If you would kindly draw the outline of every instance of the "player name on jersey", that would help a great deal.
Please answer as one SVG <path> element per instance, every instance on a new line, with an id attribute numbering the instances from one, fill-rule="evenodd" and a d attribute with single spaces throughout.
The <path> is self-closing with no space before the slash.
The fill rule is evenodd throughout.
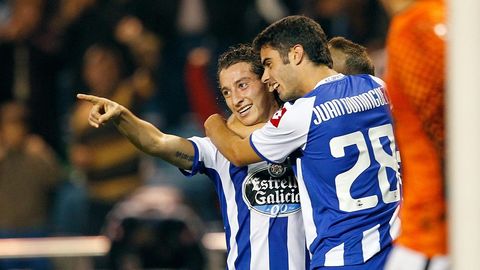
<path id="1" fill-rule="evenodd" d="M 376 88 L 368 91 L 359 95 L 337 99 L 333 99 L 320 104 L 313 107 L 313 111 L 316 117 L 314 120 L 314 124 L 317 125 L 321 124 L 321 123 L 346 114 L 350 114 L 364 111 L 373 109 L 384 105 L 389 104 L 389 102 L 381 87 Z"/>

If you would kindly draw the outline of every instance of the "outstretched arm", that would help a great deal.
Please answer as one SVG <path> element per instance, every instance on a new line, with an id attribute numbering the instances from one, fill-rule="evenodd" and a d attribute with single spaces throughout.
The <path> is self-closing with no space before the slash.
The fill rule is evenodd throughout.
<path id="1" fill-rule="evenodd" d="M 206 134 L 222 154 L 232 163 L 236 166 L 243 166 L 257 162 L 262 160 L 253 149 L 249 141 L 249 137 L 243 139 L 237 135 L 227 127 L 223 118 L 218 114 L 214 114 L 207 119 L 204 124 Z"/>
<path id="2" fill-rule="evenodd" d="M 194 155 L 194 147 L 187 139 L 173 135 L 163 133 L 153 125 L 137 117 L 129 110 L 123 106 L 111 100 L 91 95 L 80 94 L 76 95 L 78 99 L 87 101 L 93 104 L 88 119 L 90 125 L 97 128 L 110 121 L 113 121 L 120 133 L 130 140 L 138 149 L 148 154 L 159 157 L 177 167 L 188 170 L 192 168 Z"/>

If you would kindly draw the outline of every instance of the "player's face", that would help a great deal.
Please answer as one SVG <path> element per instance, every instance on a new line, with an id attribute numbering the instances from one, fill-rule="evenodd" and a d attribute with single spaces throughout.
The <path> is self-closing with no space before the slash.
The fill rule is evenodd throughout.
<path id="1" fill-rule="evenodd" d="M 219 75 L 220 86 L 222 94 L 225 99 L 227 105 L 238 120 L 244 125 L 248 126 L 268 121 L 272 113 L 277 109 L 274 95 L 268 91 L 266 85 L 262 83 L 259 77 L 251 71 L 251 64 L 244 62 L 240 62 L 222 70 Z"/>
<path id="2" fill-rule="evenodd" d="M 303 95 L 298 93 L 297 81 L 296 78 L 295 71 L 291 63 L 284 64 L 284 63 L 278 51 L 268 46 L 263 46 L 260 51 L 261 59 L 265 69 L 262 77 L 262 81 L 268 85 L 270 90 L 276 90 L 278 93 L 281 100 L 286 101 L 293 100 Z"/>

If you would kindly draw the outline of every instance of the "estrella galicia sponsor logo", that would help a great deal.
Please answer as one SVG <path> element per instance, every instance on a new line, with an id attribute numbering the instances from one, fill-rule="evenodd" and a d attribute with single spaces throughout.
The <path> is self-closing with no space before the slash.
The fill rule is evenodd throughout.
<path id="1" fill-rule="evenodd" d="M 243 197 L 246 204 L 255 211 L 261 214 L 274 217 L 277 216 L 286 216 L 300 211 L 300 196 L 298 190 L 298 185 L 292 169 L 288 166 L 281 164 L 268 164 L 252 170 L 248 174 L 243 183 Z"/>

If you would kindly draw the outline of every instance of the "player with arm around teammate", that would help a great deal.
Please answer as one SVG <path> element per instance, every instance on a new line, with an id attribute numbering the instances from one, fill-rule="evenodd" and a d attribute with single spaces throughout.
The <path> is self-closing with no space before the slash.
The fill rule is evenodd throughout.
<path id="1" fill-rule="evenodd" d="M 78 98 L 88 101 L 93 104 L 89 119 L 90 124 L 97 127 L 108 121 L 114 121 L 119 131 L 141 150 L 151 155 L 157 156 L 178 167 L 187 175 L 202 173 L 207 175 L 214 181 L 220 204 L 225 229 L 227 246 L 227 269 L 308 269 L 308 257 L 305 246 L 305 237 L 300 208 L 298 185 L 290 167 L 285 164 L 272 164 L 261 162 L 246 166 L 235 166 L 226 159 L 207 138 L 194 137 L 187 139 L 163 133 L 151 124 L 138 118 L 121 105 L 107 99 L 86 95 L 78 95 Z M 261 81 L 263 70 L 258 54 L 249 46 L 241 45 L 224 53 L 219 59 L 218 74 L 220 88 L 227 105 L 238 122 L 246 126 L 251 126 L 266 122 L 279 107 L 274 96 Z"/>
<path id="2" fill-rule="evenodd" d="M 289 16 L 271 25 L 259 34 L 254 41 L 254 47 L 259 50 L 265 70 L 261 79 L 277 90 L 281 99 L 288 102 L 277 112 L 264 127 L 253 132 L 250 138 L 242 139 L 227 129 L 224 122 L 219 115 L 212 115 L 205 123 L 207 135 L 224 155 L 236 165 L 240 166 L 264 159 L 279 164 L 288 158 L 296 162 L 292 164 L 298 180 L 308 249 L 311 256 L 311 269 L 382 269 L 393 241 L 398 236 L 400 224 L 398 217 L 399 205 L 401 197 L 400 176 L 389 101 L 382 81 L 370 75 L 345 76 L 334 71 L 324 32 L 319 25 L 312 20 L 303 16 Z"/>

